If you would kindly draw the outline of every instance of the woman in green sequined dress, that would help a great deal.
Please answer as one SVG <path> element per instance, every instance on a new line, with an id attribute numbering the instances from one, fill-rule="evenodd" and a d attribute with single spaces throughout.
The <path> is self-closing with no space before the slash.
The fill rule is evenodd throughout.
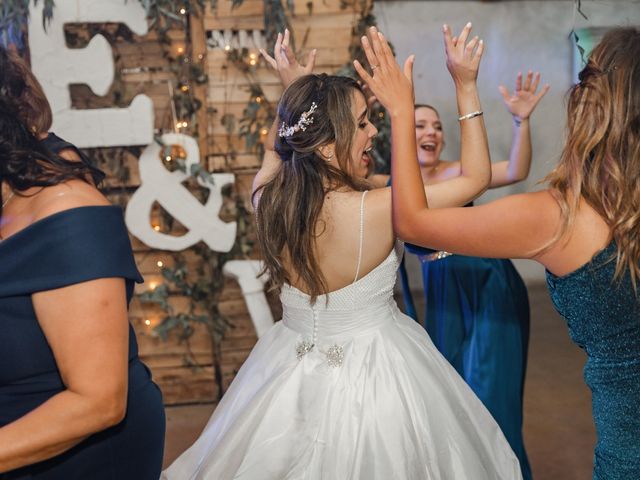
<path id="1" fill-rule="evenodd" d="M 546 267 L 550 294 L 557 309 L 567 320 L 571 337 L 588 355 L 584 378 L 592 392 L 594 420 L 598 436 L 595 452 L 593 479 L 627 480 L 640 478 L 640 302 L 638 287 L 640 276 L 640 86 L 640 30 L 636 28 L 618 28 L 609 32 L 592 52 L 568 98 L 567 139 L 558 165 L 547 178 L 550 186 L 546 190 L 507 197 L 485 205 L 468 208 L 429 209 L 420 177 L 413 131 L 413 98 L 405 98 L 401 105 L 396 100 L 391 114 L 393 154 L 392 165 L 393 217 L 397 234 L 405 241 L 431 248 L 473 256 L 534 259 Z M 365 46 L 368 60 L 382 70 L 383 75 L 360 73 L 378 99 L 386 105 L 393 84 L 388 84 L 385 69 L 399 69 L 383 40 L 372 49 Z M 459 111 L 461 124 L 479 121 L 479 112 Z M 447 36 L 446 42 L 455 45 L 457 39 Z"/>

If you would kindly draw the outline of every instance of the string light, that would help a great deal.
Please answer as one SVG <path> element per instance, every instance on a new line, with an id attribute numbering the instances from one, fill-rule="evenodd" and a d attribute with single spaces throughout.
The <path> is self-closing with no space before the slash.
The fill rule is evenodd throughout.
<path id="1" fill-rule="evenodd" d="M 378 116 L 380 117 L 378 118 L 383 118 L 384 116 L 384 112 L 379 112 Z"/>
<path id="2" fill-rule="evenodd" d="M 202 60 L 204 57 L 204 55 L 202 54 L 200 54 L 196 57 L 200 60 Z"/>
<path id="3" fill-rule="evenodd" d="M 180 7 L 179 13 L 183 15 L 187 14 L 186 13 L 186 10 L 183 6 L 181 9 Z"/>
<path id="4" fill-rule="evenodd" d="M 258 62 L 254 59 L 251 59 L 249 62 L 249 63 L 251 66 L 255 66 L 257 63 Z"/>
<path id="5" fill-rule="evenodd" d="M 171 162 L 173 160 L 171 155 L 167 155 L 165 158 L 165 159 L 167 162 Z"/>
<path id="6" fill-rule="evenodd" d="M 227 44 L 224 46 L 224 50 L 228 52 L 231 50 L 231 46 L 228 44 Z"/>
<path id="7" fill-rule="evenodd" d="M 183 121 L 181 125 L 184 128 L 188 127 L 188 123 L 187 121 Z"/>
<path id="8" fill-rule="evenodd" d="M 149 319 L 145 319 L 144 322 L 146 326 L 150 326 L 151 325 L 151 321 Z"/>
<path id="9" fill-rule="evenodd" d="M 262 98 L 259 96 L 255 98 L 256 103 L 260 103 L 262 102 Z"/>
<path id="10" fill-rule="evenodd" d="M 179 54 L 185 53 L 184 52 L 184 48 L 182 47 L 178 47 L 177 50 Z"/>
<path id="11" fill-rule="evenodd" d="M 155 290 L 158 284 L 155 282 L 150 282 L 149 285 L 150 290 Z"/>
<path id="12" fill-rule="evenodd" d="M 183 92 L 187 92 L 189 90 L 189 86 L 185 84 L 183 84 L 180 88 L 181 91 Z"/>
<path id="13" fill-rule="evenodd" d="M 153 228 L 154 231 L 160 231 L 160 226 L 158 225 L 154 225 Z"/>
<path id="14" fill-rule="evenodd" d="M 163 262 L 159 260 L 157 263 L 157 266 L 160 268 L 164 266 Z"/>
<path id="15" fill-rule="evenodd" d="M 268 134 L 268 130 L 266 128 L 262 128 L 260 132 L 263 136 Z"/>

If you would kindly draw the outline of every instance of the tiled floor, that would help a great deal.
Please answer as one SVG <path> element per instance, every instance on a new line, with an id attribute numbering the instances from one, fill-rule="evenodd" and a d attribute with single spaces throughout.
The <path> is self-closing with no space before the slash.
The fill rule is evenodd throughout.
<path id="1" fill-rule="evenodd" d="M 591 478 L 592 455 L 595 438 L 591 416 L 590 395 L 582 379 L 582 368 L 584 360 L 583 352 L 570 342 L 565 323 L 554 311 L 543 285 L 529 288 L 532 313 L 532 325 L 528 371 L 525 389 L 525 440 L 535 480 L 586 480 Z M 167 408 L 167 440 L 165 456 L 166 465 L 193 442 L 203 428 L 213 409 L 213 405 L 192 406 Z"/>

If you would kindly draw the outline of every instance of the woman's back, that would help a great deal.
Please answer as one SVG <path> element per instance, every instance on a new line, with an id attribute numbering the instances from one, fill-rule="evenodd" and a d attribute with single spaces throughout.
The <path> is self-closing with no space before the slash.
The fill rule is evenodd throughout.
<path id="1" fill-rule="evenodd" d="M 393 248 L 395 242 L 391 223 L 390 196 L 389 188 L 363 192 L 353 191 L 328 192 L 315 230 L 317 237 L 315 241 L 316 256 L 320 270 L 326 280 L 327 291 L 331 292 L 343 288 L 366 275 L 383 262 Z M 298 284 L 294 281 L 291 285 L 302 291 L 306 291 L 303 285 Z M 288 271 L 292 267 L 285 265 Z"/>

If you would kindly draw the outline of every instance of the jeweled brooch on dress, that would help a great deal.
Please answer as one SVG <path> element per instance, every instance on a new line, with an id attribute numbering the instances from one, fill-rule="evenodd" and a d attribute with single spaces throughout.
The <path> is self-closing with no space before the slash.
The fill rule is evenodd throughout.
<path id="1" fill-rule="evenodd" d="M 296 345 L 296 355 L 298 360 L 301 360 L 303 356 L 312 350 L 314 346 L 313 343 L 310 342 L 306 340 L 303 340 Z"/>
<path id="2" fill-rule="evenodd" d="M 327 359 L 327 363 L 332 367 L 340 367 L 342 364 L 344 356 L 344 351 L 343 347 L 336 344 L 332 345 L 325 353 Z"/>

